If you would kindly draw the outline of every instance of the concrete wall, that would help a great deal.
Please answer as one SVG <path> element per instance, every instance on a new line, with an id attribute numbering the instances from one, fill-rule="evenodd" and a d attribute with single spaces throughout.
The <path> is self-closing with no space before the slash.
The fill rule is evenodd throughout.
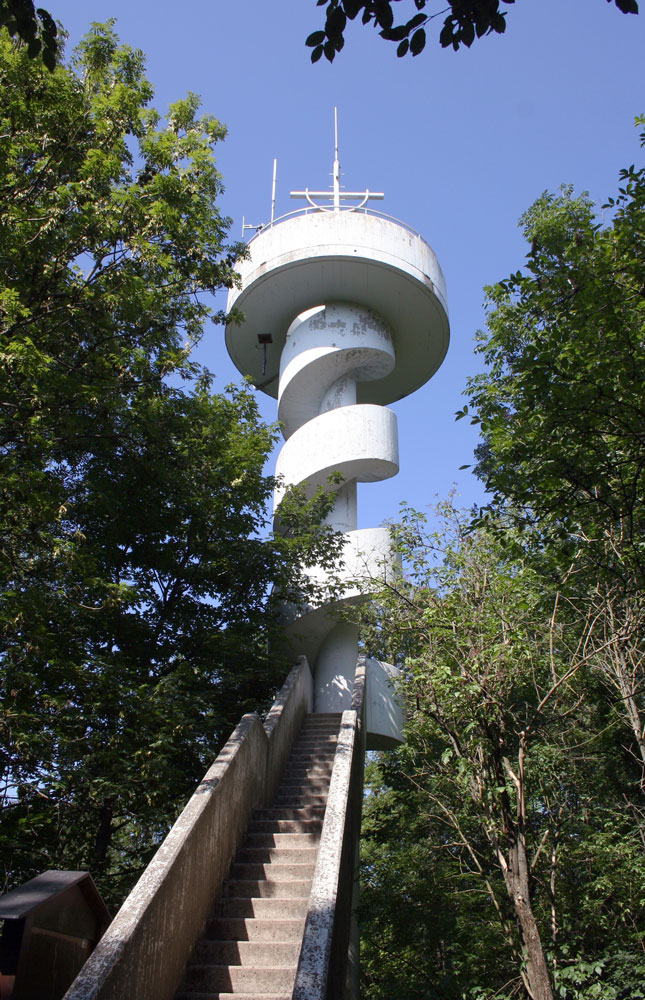
<path id="1" fill-rule="evenodd" d="M 395 748 L 404 742 L 405 708 L 403 700 L 398 688 L 401 673 L 399 669 L 388 663 L 369 658 L 366 662 L 367 674 L 367 682 L 365 712 L 366 728 L 366 750 L 385 750 Z"/>
<path id="2" fill-rule="evenodd" d="M 188 958 L 218 895 L 253 811 L 270 802 L 288 751 L 305 713 L 311 710 L 312 677 L 303 657 L 290 674 L 263 726 L 256 714 L 245 715 L 197 789 L 97 947 L 66 994 L 65 1000 L 171 1000 L 182 978 Z"/>
<path id="3" fill-rule="evenodd" d="M 358 943 L 353 932 L 354 881 L 361 816 L 364 760 L 363 713 L 365 682 L 365 664 L 362 656 L 357 667 L 351 710 L 343 712 L 326 809 L 292 1000 L 358 1000 Z"/>
<path id="4" fill-rule="evenodd" d="M 266 778 L 264 793 L 264 804 L 268 806 L 272 802 L 282 772 L 294 741 L 301 727 L 305 714 L 313 711 L 313 681 L 306 657 L 301 656 L 285 682 L 264 722 L 264 729 L 268 739 Z"/>

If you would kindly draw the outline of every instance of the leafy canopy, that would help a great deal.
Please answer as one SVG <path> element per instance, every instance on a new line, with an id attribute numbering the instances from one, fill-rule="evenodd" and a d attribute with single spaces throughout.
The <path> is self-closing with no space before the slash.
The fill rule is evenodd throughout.
<path id="1" fill-rule="evenodd" d="M 459 415 L 471 413 L 483 432 L 476 471 L 493 496 L 492 506 L 499 509 L 510 501 L 522 519 L 539 524 L 542 531 L 570 540 L 570 548 L 583 542 L 587 557 L 610 580 L 620 581 L 626 591 L 642 592 L 645 581 L 645 526 L 643 504 L 645 493 L 645 404 L 642 388 L 645 378 L 645 295 L 643 285 L 645 265 L 645 167 L 622 170 L 620 194 L 604 206 L 613 216 L 604 228 L 595 221 L 593 207 L 585 196 L 575 198 L 570 188 L 563 188 L 558 196 L 545 193 L 520 220 L 530 248 L 525 268 L 487 290 L 490 305 L 486 331 L 479 335 L 479 349 L 487 369 L 468 381 L 469 404 Z"/>
<path id="2" fill-rule="evenodd" d="M 229 223 L 216 208 L 222 187 L 212 151 L 226 131 L 191 94 L 171 106 L 165 122 L 153 108 L 142 53 L 119 44 L 111 25 L 94 25 L 68 65 L 47 70 L 4 32 L 0 36 L 0 253 L 4 263 L 0 293 L 1 350 L 0 483 L 0 655 L 3 808 L 0 849 L 5 881 L 14 884 L 48 867 L 92 870 L 108 898 L 118 903 L 243 711 L 260 707 L 284 675 L 285 665 L 267 652 L 280 620 L 270 591 L 296 601 L 306 588 L 303 567 L 332 559 L 327 533 L 316 528 L 326 502 L 295 497 L 283 507 L 284 536 L 269 535 L 265 515 L 276 483 L 262 471 L 278 431 L 261 423 L 253 394 L 244 387 L 213 395 L 211 375 L 190 360 L 190 351 L 212 318 L 211 293 L 235 281 L 234 263 L 244 247 L 225 242 Z"/>
<path id="3" fill-rule="evenodd" d="M 360 13 L 363 26 L 371 24 L 385 40 L 396 43 L 396 56 L 419 55 L 424 49 L 427 41 L 426 28 L 435 18 L 444 17 L 439 39 L 441 47 L 451 47 L 456 51 L 462 46 L 470 47 L 475 39 L 491 33 L 503 33 L 506 28 L 506 7 L 516 0 L 449 0 L 438 5 L 439 9 L 433 10 L 433 0 L 406 0 L 405 20 L 395 24 L 395 4 L 403 0 L 317 0 L 317 6 L 325 7 L 325 23 L 322 29 L 312 32 L 306 40 L 306 45 L 312 48 L 311 60 L 316 63 L 323 55 L 331 63 L 344 46 L 344 35 L 348 20 L 355 20 Z M 613 0 L 622 13 L 638 13 L 637 0 Z"/>
<path id="4" fill-rule="evenodd" d="M 363 976 L 369 997 L 380 1000 L 401 996 L 458 1000 L 464 997 L 608 998 L 638 994 L 642 973 L 643 912 L 641 887 L 645 872 L 640 771 L 627 730 L 598 678 L 602 668 L 593 641 L 596 617 L 556 587 L 524 539 L 524 555 L 488 524 L 472 530 L 470 516 L 444 504 L 439 512 L 439 530 L 429 531 L 425 516 L 409 510 L 393 532 L 406 572 L 370 607 L 363 631 L 367 650 L 378 657 L 397 644 L 403 653 L 404 692 L 410 707 L 405 746 L 377 760 L 369 773 L 362 857 Z M 620 940 L 621 955 L 607 943 Z"/>
<path id="5" fill-rule="evenodd" d="M 35 58 L 40 55 L 43 62 L 51 72 L 54 68 L 59 50 L 59 41 L 56 23 L 50 13 L 42 8 L 35 8 L 33 0 L 0 0 L 0 28 L 5 28 L 11 36 L 25 43 L 30 58 Z"/>
<path id="6" fill-rule="evenodd" d="M 394 534 L 406 573 L 373 604 L 362 635 L 370 653 L 400 658 L 411 708 L 405 747 L 380 760 L 371 778 L 367 807 L 363 905 L 366 986 L 374 1000 L 402 995 L 483 1000 L 530 996 L 534 1000 L 613 1000 L 644 995 L 642 884 L 645 878 L 645 608 L 643 571 L 645 271 L 645 170 L 632 166 L 622 172 L 619 193 L 604 206 L 610 221 L 601 227 L 586 196 L 574 197 L 570 188 L 542 196 L 521 219 L 529 249 L 525 267 L 489 289 L 488 323 L 478 342 L 487 368 L 468 382 L 468 404 L 459 413 L 482 426 L 477 470 L 493 496 L 486 509 L 464 517 L 444 506 L 443 529 L 429 533 L 423 515 L 408 510 Z"/>

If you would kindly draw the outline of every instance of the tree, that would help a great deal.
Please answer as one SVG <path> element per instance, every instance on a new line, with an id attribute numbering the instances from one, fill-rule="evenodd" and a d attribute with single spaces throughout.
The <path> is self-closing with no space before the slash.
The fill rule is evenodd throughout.
<path id="1" fill-rule="evenodd" d="M 619 197 L 608 201 L 609 223 L 599 226 L 587 197 L 574 198 L 571 190 L 543 195 L 521 220 L 530 249 L 525 268 L 489 289 L 487 330 L 478 336 L 486 370 L 468 381 L 468 403 L 457 417 L 471 416 L 483 431 L 476 470 L 492 494 L 488 507 L 460 519 L 447 507 L 453 529 L 428 535 L 422 517 L 410 511 L 395 532 L 406 573 L 373 607 L 363 633 L 369 653 L 393 656 L 399 648 L 413 710 L 406 746 L 380 763 L 368 801 L 364 918 L 367 922 L 367 979 L 373 1000 L 394 997 L 402 966 L 383 974 L 379 961 L 414 913 L 420 925 L 412 932 L 413 952 L 400 952 L 413 976 L 413 995 L 446 997 L 624 998 L 644 995 L 642 886 L 645 875 L 645 734 L 644 479 L 643 395 L 645 171 L 632 167 L 622 172 Z M 432 908 L 446 917 L 437 927 L 420 913 L 424 881 Z M 497 935 L 493 935 L 475 901 L 497 914 Z M 494 952 L 482 962 L 482 941 Z M 469 959 L 465 971 L 456 960 L 463 952 Z M 422 941 L 431 948 L 422 962 Z"/>
<path id="2" fill-rule="evenodd" d="M 305 43 L 312 48 L 311 60 L 316 63 L 323 55 L 331 62 L 344 46 L 344 34 L 348 20 L 354 20 L 360 14 L 363 25 L 372 24 L 383 39 L 397 43 L 397 57 L 420 54 L 426 46 L 426 28 L 433 20 L 445 16 L 439 38 L 440 45 L 445 48 L 451 46 L 456 52 L 462 44 L 469 48 L 475 39 L 491 33 L 504 33 L 506 26 L 506 7 L 516 0 L 449 0 L 431 13 L 432 0 L 415 0 L 407 3 L 406 20 L 395 25 L 393 4 L 401 0 L 317 0 L 317 6 L 325 7 L 325 23 L 323 29 L 311 32 Z M 622 13 L 638 13 L 637 0 L 613 0 Z"/>
<path id="3" fill-rule="evenodd" d="M 642 285 L 644 257 L 645 170 L 632 168 L 620 174 L 625 185 L 617 201 L 610 199 L 606 207 L 616 212 L 608 227 L 597 226 L 589 199 L 573 197 L 569 187 L 558 196 L 544 194 L 521 220 L 530 249 L 525 272 L 520 271 L 487 290 L 490 306 L 486 332 L 480 333 L 478 350 L 487 365 L 484 373 L 469 379 L 467 396 L 483 438 L 476 471 L 493 495 L 493 505 L 499 507 L 509 498 L 525 518 L 582 543 L 608 579 L 621 581 L 627 590 L 641 591 L 645 575 L 643 511 L 645 457 L 643 379 L 645 372 L 642 349 L 645 306 Z"/>
<path id="4" fill-rule="evenodd" d="M 213 314 L 207 295 L 235 281 L 234 260 L 244 247 L 225 243 L 228 224 L 215 207 L 221 186 L 212 151 L 225 130 L 213 117 L 200 115 L 194 94 L 171 106 L 166 124 L 149 105 L 152 96 L 141 53 L 120 45 L 110 25 L 95 25 L 69 66 L 47 70 L 3 34 L 0 53 L 3 93 L 0 151 L 0 250 L 4 264 L 0 301 L 3 352 L 0 435 L 0 644 L 3 807 L 0 849 L 7 883 L 16 883 L 46 867 L 90 868 L 111 901 L 119 902 L 242 712 L 262 705 L 282 679 L 286 665 L 267 651 L 278 624 L 270 588 L 294 600 L 306 586 L 301 567 L 333 558 L 329 534 L 317 525 L 327 500 L 283 504 L 285 536 L 267 534 L 266 509 L 276 483 L 262 469 L 278 431 L 261 423 L 251 390 L 230 388 L 224 395 L 212 395 L 210 374 L 189 360 L 190 351 Z"/>
<path id="5" fill-rule="evenodd" d="M 353 21 L 360 13 L 363 25 L 371 23 L 384 39 L 397 43 L 397 56 L 418 55 L 426 46 L 426 25 L 449 12 L 443 22 L 439 40 L 442 47 L 452 46 L 456 52 L 462 44 L 469 48 L 475 39 L 491 33 L 503 33 L 506 28 L 506 12 L 503 6 L 513 4 L 516 0 L 448 0 L 447 5 L 432 13 L 424 13 L 431 0 L 414 0 L 414 14 L 404 22 L 395 25 L 393 4 L 401 0 L 317 0 L 317 6 L 325 6 L 325 23 L 323 29 L 312 32 L 305 42 L 312 49 L 311 60 L 316 63 L 323 55 L 331 62 L 344 46 L 344 34 L 348 18 Z M 42 8 L 35 8 L 32 0 L 0 0 L 0 25 L 26 44 L 31 59 L 41 55 L 46 67 L 53 69 L 59 49 L 56 24 L 50 13 Z M 638 14 L 639 10 L 637 0 L 612 0 L 621 12 Z M 409 4 L 408 14 L 413 11 Z"/>
<path id="6" fill-rule="evenodd" d="M 543 574 L 525 542 L 510 549 L 489 526 L 471 530 L 470 519 L 445 506 L 443 529 L 429 534 L 422 516 L 410 511 L 394 534 L 409 572 L 382 594 L 363 633 L 371 655 L 399 642 L 405 653 L 406 693 L 414 709 L 406 731 L 406 745 L 382 761 L 367 800 L 367 846 L 364 869 L 368 996 L 382 1000 L 396 995 L 405 974 L 412 979 L 411 997 L 528 996 L 536 1000 L 589 996 L 618 997 L 617 984 L 638 992 L 642 974 L 643 913 L 638 890 L 645 872 L 640 826 L 630 807 L 638 802 L 637 767 L 621 746 L 622 732 L 596 681 L 588 638 L 594 627 L 593 615 L 583 618 Z M 396 950 L 415 920 L 416 925 L 390 971 L 382 968 L 385 956 Z M 621 942 L 622 958 L 606 942 L 614 938 Z"/>
<path id="7" fill-rule="evenodd" d="M 479 348 L 487 369 L 468 383 L 469 404 L 458 416 L 471 412 L 483 432 L 476 471 L 493 496 L 488 511 L 506 510 L 515 522 L 537 526 L 555 579 L 574 561 L 577 571 L 569 577 L 568 596 L 596 616 L 590 644 L 597 647 L 596 667 L 617 702 L 641 768 L 645 762 L 645 687 L 643 638 L 645 578 L 645 353 L 645 297 L 643 287 L 645 260 L 645 169 L 622 170 L 620 194 L 604 207 L 613 214 L 607 226 L 598 225 L 587 197 L 574 198 L 569 187 L 556 196 L 545 193 L 520 220 L 530 247 L 525 268 L 489 289 L 488 329 L 479 335 Z"/>

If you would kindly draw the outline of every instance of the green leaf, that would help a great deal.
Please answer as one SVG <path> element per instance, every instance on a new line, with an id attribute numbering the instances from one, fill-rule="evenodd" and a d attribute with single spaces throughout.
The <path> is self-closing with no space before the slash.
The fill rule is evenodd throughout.
<path id="1" fill-rule="evenodd" d="M 420 25 L 424 23 L 428 20 L 427 15 L 421 13 L 416 15 L 407 22 L 405 26 L 405 29 L 408 33 L 412 31 Z"/>
<path id="2" fill-rule="evenodd" d="M 388 29 L 383 29 L 379 35 L 387 40 L 396 41 L 400 41 L 407 36 L 407 26 L 397 26 L 399 27 Z"/>
<path id="3" fill-rule="evenodd" d="M 419 55 L 424 48 L 426 43 L 426 34 L 424 28 L 420 28 L 415 31 L 410 40 L 410 50 L 413 56 Z"/>

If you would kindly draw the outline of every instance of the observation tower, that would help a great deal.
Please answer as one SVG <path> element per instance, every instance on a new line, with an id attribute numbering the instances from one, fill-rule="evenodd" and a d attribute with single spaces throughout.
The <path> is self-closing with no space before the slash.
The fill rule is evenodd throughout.
<path id="1" fill-rule="evenodd" d="M 343 577 L 348 581 L 365 578 L 365 587 L 348 584 L 335 604 L 308 609 L 286 627 L 293 654 L 305 654 L 314 674 L 315 712 L 340 712 L 349 707 L 358 651 L 358 628 L 342 619 L 342 604 L 360 600 L 373 580 L 394 571 L 387 527 L 357 528 L 357 485 L 394 477 L 399 469 L 397 417 L 387 405 L 421 388 L 439 368 L 448 349 L 449 329 L 445 281 L 435 253 L 416 230 L 367 206 L 383 193 L 342 190 L 336 126 L 332 191 L 291 191 L 291 197 L 306 200 L 306 207 L 276 219 L 258 229 L 249 243 L 249 258 L 238 265 L 242 284 L 229 292 L 227 307 L 244 313 L 243 323 L 226 326 L 226 346 L 236 367 L 265 393 L 276 398 L 285 441 L 277 460 L 276 472 L 285 485 L 303 485 L 309 496 L 319 487 L 335 493 L 335 503 L 327 522 L 345 535 Z M 385 748 L 399 743 L 402 715 L 389 683 L 395 668 L 370 659 L 367 663 L 367 749 Z M 281 492 L 276 493 L 275 512 L 279 511 Z"/>

